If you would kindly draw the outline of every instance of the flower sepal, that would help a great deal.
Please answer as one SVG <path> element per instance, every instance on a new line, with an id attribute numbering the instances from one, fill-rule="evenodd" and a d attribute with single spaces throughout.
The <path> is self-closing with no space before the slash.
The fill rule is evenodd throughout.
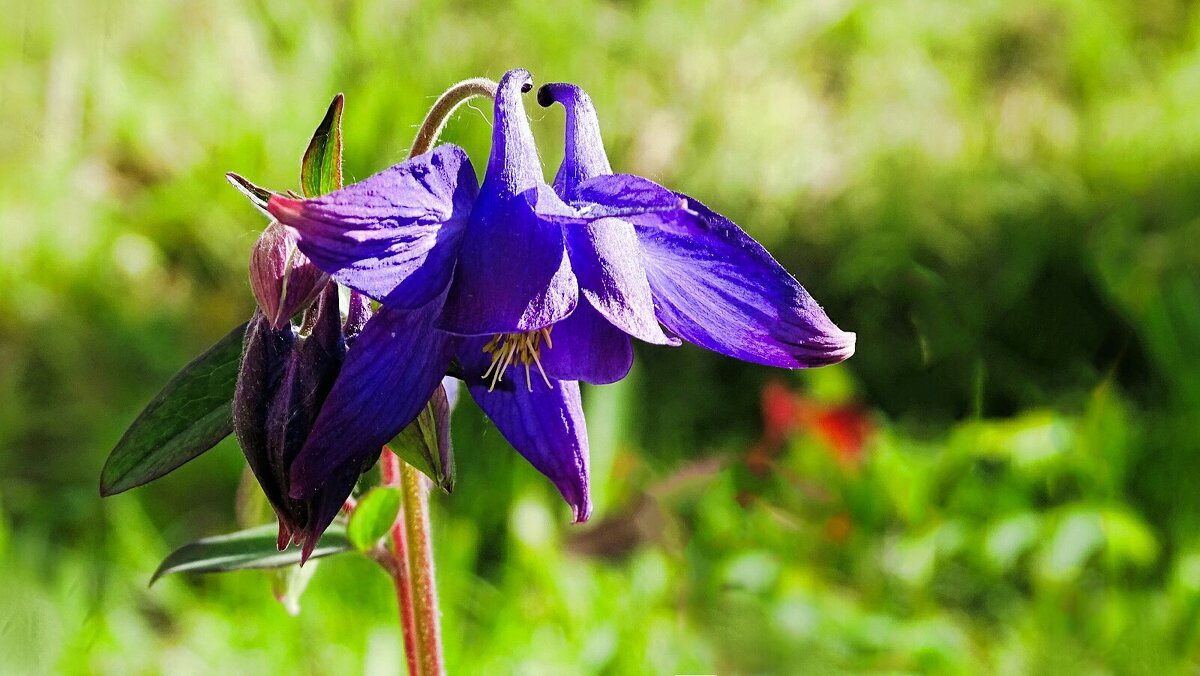
<path id="1" fill-rule="evenodd" d="M 389 444 L 390 449 L 403 460 L 429 477 L 436 486 L 448 493 L 453 491 L 455 480 L 455 463 L 450 434 L 450 417 L 457 400 L 458 380 L 446 377 L 416 419 L 401 431 Z"/>

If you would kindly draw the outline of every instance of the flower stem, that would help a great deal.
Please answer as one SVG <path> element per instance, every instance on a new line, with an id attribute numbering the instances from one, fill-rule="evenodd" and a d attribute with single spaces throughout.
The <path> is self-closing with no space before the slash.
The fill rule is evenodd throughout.
<path id="1" fill-rule="evenodd" d="M 431 149 L 439 136 L 450 116 L 458 106 L 474 96 L 486 96 L 494 98 L 498 84 L 489 78 L 474 78 L 462 81 L 452 86 L 439 97 L 426 116 L 415 138 L 409 154 L 410 158 L 423 154 Z"/>
<path id="2" fill-rule="evenodd" d="M 442 676 L 444 672 L 441 645 L 440 621 L 430 528 L 429 507 L 428 502 L 431 483 L 419 470 L 400 460 L 400 467 L 404 524 L 407 532 L 409 578 L 412 584 L 412 594 L 417 626 L 417 638 L 420 645 L 421 676 Z"/>
<path id="3" fill-rule="evenodd" d="M 422 676 L 417 641 L 418 633 L 413 599 L 412 580 L 409 567 L 409 556 L 404 511 L 402 505 L 401 514 L 393 525 L 390 534 L 392 559 L 386 567 L 392 576 L 396 592 L 408 671 L 410 676 Z M 402 487 L 401 466 L 403 462 L 388 448 L 384 447 L 381 460 L 382 483 L 387 486 Z"/>
<path id="4" fill-rule="evenodd" d="M 401 488 L 401 509 L 390 533 L 392 561 L 384 563 L 395 583 L 409 676 L 444 676 L 444 666 L 441 645 L 440 621 L 432 547 L 431 528 L 428 502 L 431 483 L 423 474 L 397 456 L 385 446 L 381 457 L 382 484 Z M 487 78 L 475 78 L 456 83 L 438 98 L 422 123 L 409 154 L 410 158 L 428 152 L 436 141 L 450 116 L 458 106 L 474 96 L 495 97 L 497 83 Z"/>

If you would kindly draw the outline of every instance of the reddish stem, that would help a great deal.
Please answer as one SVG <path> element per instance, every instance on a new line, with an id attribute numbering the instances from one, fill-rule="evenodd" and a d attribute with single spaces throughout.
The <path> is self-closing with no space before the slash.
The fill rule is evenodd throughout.
<path id="1" fill-rule="evenodd" d="M 413 588 L 418 634 L 421 645 L 421 664 L 424 676 L 442 676 L 444 672 L 442 661 L 440 620 L 431 537 L 431 529 L 428 499 L 431 483 L 427 477 L 411 465 L 401 462 L 400 469 L 404 511 L 403 521 L 407 527 L 409 550 L 409 570 Z"/>
<path id="2" fill-rule="evenodd" d="M 409 556 L 402 505 L 401 512 L 391 530 L 392 555 L 394 559 L 393 579 L 396 591 L 409 676 L 422 676 L 421 665 L 418 654 L 416 615 L 413 602 L 412 581 L 409 566 Z M 385 446 L 381 458 L 382 483 L 386 486 L 401 487 L 401 461 L 392 451 Z"/>

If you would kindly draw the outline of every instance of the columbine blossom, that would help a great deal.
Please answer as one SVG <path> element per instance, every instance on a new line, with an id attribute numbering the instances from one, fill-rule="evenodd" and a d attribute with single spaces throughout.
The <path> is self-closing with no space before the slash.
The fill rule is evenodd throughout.
<path id="1" fill-rule="evenodd" d="M 778 367 L 795 368 L 820 366 L 842 361 L 854 354 L 855 336 L 836 327 L 809 293 L 760 245 L 734 223 L 691 197 L 678 193 L 688 208 L 700 214 L 700 219 L 638 219 L 631 227 L 644 271 L 649 282 L 658 321 L 672 333 L 692 343 L 735 358 Z M 613 174 L 602 142 L 597 113 L 588 95 L 578 85 L 552 82 L 539 88 L 538 100 L 545 108 L 559 102 L 566 110 L 565 154 L 553 184 L 556 192 L 575 207 L 587 209 L 590 204 L 608 206 L 613 197 L 598 189 L 595 178 Z"/>
<path id="2" fill-rule="evenodd" d="M 587 446 L 577 380 L 603 384 L 623 378 L 632 364 L 631 336 L 655 344 L 678 345 L 659 324 L 689 341 L 750 361 L 794 367 L 833 363 L 851 355 L 854 335 L 838 331 L 812 299 L 761 247 L 729 222 L 703 206 L 641 177 L 611 174 L 595 122 L 568 105 L 568 155 L 553 189 L 545 183 L 520 95 L 532 89 L 529 73 L 515 69 L 504 76 L 496 93 L 492 152 L 482 185 L 477 188 L 469 161 L 462 150 L 448 144 L 324 197 L 304 201 L 273 195 L 268 211 L 296 233 L 301 251 L 334 279 L 380 301 L 384 308 L 365 326 L 292 469 L 292 497 L 313 496 L 343 463 L 371 455 L 417 415 L 450 365 L 456 363 L 470 393 L 515 448 L 554 482 L 580 521 L 588 517 Z"/>
<path id="3" fill-rule="evenodd" d="M 603 208 L 575 209 L 562 202 L 544 181 L 521 95 L 533 89 L 528 72 L 514 69 L 502 78 L 495 99 L 493 145 L 483 184 L 476 189 L 473 170 L 463 150 L 448 144 L 324 197 L 304 201 L 273 195 L 267 210 L 296 233 L 301 250 L 336 280 L 381 301 L 383 309 L 370 321 L 348 359 L 292 472 L 292 495 L 303 498 L 321 487 L 335 465 L 373 452 L 417 416 L 452 362 L 456 362 L 472 396 L 513 446 L 555 483 L 581 522 L 589 515 L 587 442 L 577 380 L 612 382 L 627 374 L 633 357 L 626 333 L 654 343 L 678 344 L 659 329 L 646 280 L 638 264 L 633 234 L 602 227 L 616 214 L 631 218 L 695 218 L 672 193 L 639 178 L 631 182 L 637 190 Z"/>

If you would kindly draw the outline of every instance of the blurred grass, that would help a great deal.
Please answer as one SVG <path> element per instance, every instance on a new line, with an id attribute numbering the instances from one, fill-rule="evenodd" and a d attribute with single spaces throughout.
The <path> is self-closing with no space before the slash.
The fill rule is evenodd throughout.
<path id="1" fill-rule="evenodd" d="M 737 220 L 794 272 L 842 327 L 859 332 L 859 353 L 846 365 L 807 374 L 778 373 L 690 349 L 645 349 L 626 383 L 587 391 L 599 507 L 592 530 L 566 528 L 566 509 L 467 404 L 455 419 L 461 488 L 437 504 L 438 549 L 451 673 L 826 673 L 842 671 L 1155 673 L 1195 668 L 1200 607 L 1200 460 L 1200 219 L 1200 16 L 1189 2 L 737 2 L 389 3 L 144 2 L 0 3 L 0 288 L 0 572 L 0 653 L 15 672 L 140 673 L 219 671 L 393 673 L 399 653 L 390 592 L 377 572 L 349 557 L 323 563 L 296 619 L 271 600 L 268 578 L 252 573 L 165 581 L 147 591 L 143 581 L 173 545 L 232 528 L 232 500 L 243 460 L 231 441 L 158 483 L 101 503 L 95 485 L 106 452 L 141 406 L 177 367 L 251 312 L 244 262 L 261 221 L 221 178 L 232 169 L 266 185 L 294 188 L 303 145 L 333 92 L 345 91 L 347 179 L 359 179 L 402 158 L 424 110 L 449 82 L 524 66 L 540 81 L 573 80 L 595 98 L 614 165 L 695 195 Z M 773 377 L 821 402 L 860 401 L 879 428 L 858 467 L 840 465 L 812 432 L 793 431 L 772 473 L 761 477 L 735 462 L 762 434 L 759 391 Z M 491 116 L 482 105 L 462 112 L 446 133 L 483 166 Z M 561 113 L 528 103 L 549 174 L 561 155 Z"/>

